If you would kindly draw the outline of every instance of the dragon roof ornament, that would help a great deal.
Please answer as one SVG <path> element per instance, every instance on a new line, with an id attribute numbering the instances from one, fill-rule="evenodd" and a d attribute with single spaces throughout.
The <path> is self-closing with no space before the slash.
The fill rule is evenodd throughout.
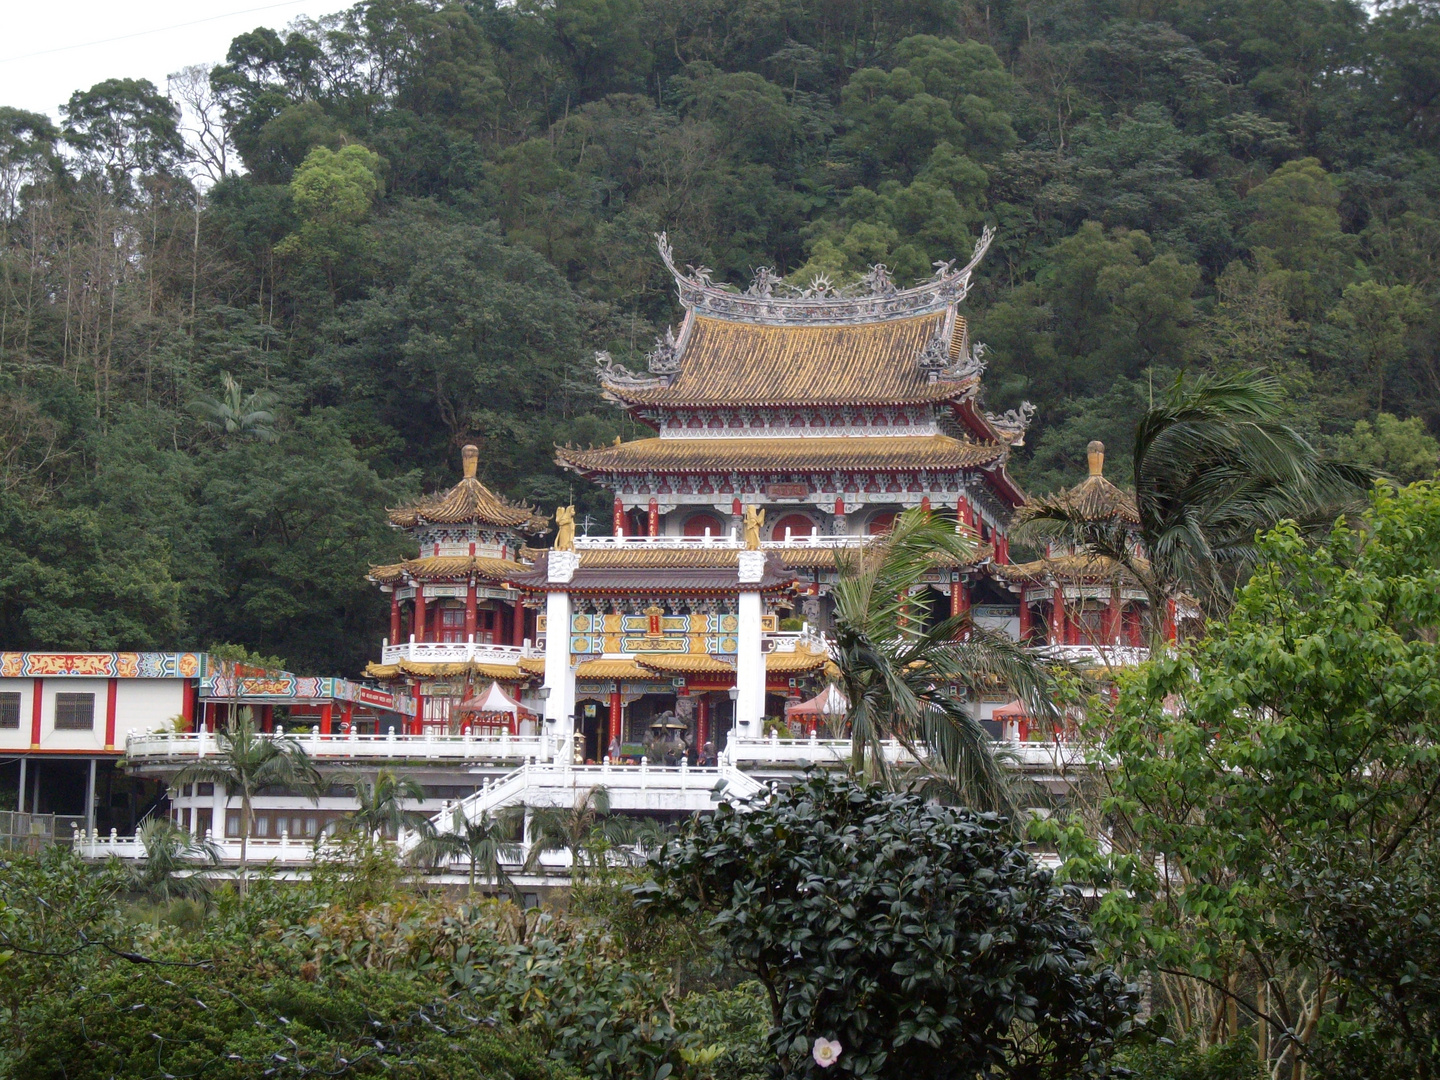
<path id="1" fill-rule="evenodd" d="M 1011 446 L 1024 446 L 1024 435 L 1036 411 L 1036 406 L 1027 400 L 1022 402 L 1018 409 L 1011 409 L 999 415 L 987 412 L 984 417 Z"/>
<path id="2" fill-rule="evenodd" d="M 857 323 L 930 314 L 961 302 L 968 293 L 973 272 L 983 258 L 995 236 L 994 227 L 985 226 L 968 263 L 957 269 L 954 260 L 936 262 L 933 277 L 911 288 L 897 289 L 885 264 L 874 264 L 860 280 L 848 286 L 835 287 L 826 275 L 818 275 L 805 287 L 787 283 L 769 267 L 758 268 L 745 292 L 714 282 L 709 267 L 688 265 L 683 273 L 676 265 L 672 246 L 664 232 L 656 235 L 659 254 L 675 280 L 681 304 L 697 314 L 738 321 L 786 325 Z"/>
<path id="3" fill-rule="evenodd" d="M 654 389 L 669 385 L 670 380 L 668 376 L 646 376 L 637 374 L 616 361 L 608 351 L 600 350 L 595 353 L 596 370 L 602 384 L 627 389 Z"/>

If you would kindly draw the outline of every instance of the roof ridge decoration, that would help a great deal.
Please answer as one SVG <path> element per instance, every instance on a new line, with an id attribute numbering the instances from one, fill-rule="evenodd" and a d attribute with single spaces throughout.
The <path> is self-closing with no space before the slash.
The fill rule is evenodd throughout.
<path id="1" fill-rule="evenodd" d="M 956 270 L 955 260 L 936 261 L 934 277 L 910 288 L 897 289 L 885 264 L 874 264 L 858 282 L 837 289 L 826 275 L 818 275 L 805 287 L 784 282 L 770 267 L 758 268 L 745 292 L 714 282 L 710 267 L 687 265 L 685 273 L 675 265 L 673 249 L 665 232 L 656 235 L 659 254 L 676 283 L 680 301 L 690 312 L 717 318 L 777 325 L 834 324 L 858 323 L 932 313 L 960 303 L 968 293 L 972 274 L 986 253 L 995 236 L 995 227 L 985 225 L 968 263 Z M 678 352 L 672 332 L 650 355 L 662 365 L 672 361 L 678 364 Z M 651 372 L 661 373 L 654 365 Z"/>
<path id="2" fill-rule="evenodd" d="M 985 413 L 985 418 L 994 429 L 1012 446 L 1024 446 L 1024 436 L 1036 410 L 1036 405 L 1024 399 L 1018 409 L 1013 408 L 1002 414 Z"/>

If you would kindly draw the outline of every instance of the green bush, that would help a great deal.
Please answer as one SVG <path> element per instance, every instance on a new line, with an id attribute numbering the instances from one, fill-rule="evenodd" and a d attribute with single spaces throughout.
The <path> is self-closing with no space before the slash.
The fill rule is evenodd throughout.
<path id="1" fill-rule="evenodd" d="M 751 981 L 732 989 L 717 989 L 689 995 L 677 1003 L 675 1010 L 677 1025 L 688 1032 L 693 1044 L 688 1053 L 692 1057 L 702 1054 L 713 1059 L 702 1071 L 713 1080 L 763 1080 L 770 1075 L 774 1057 L 769 1047 L 770 1010 L 762 983 Z"/>
<path id="2" fill-rule="evenodd" d="M 1104 1073 L 1114 1039 L 1128 1031 L 1138 996 L 1098 960 L 1074 894 L 1056 887 L 1019 844 L 1004 838 L 1002 820 L 830 776 L 815 774 L 742 812 L 724 803 L 713 816 L 693 819 L 653 860 L 654 881 L 635 890 L 642 904 L 707 918 L 735 961 L 761 979 L 772 1002 L 770 1049 L 785 1075 L 822 1075 L 810 1055 L 816 1039 L 838 1040 L 844 1049 L 829 1074 L 871 1078 L 1014 1076 L 1042 1080 Z"/>
<path id="3" fill-rule="evenodd" d="M 1167 1040 L 1128 1049 L 1116 1057 L 1116 1065 L 1129 1070 L 1133 1080 L 1258 1080 L 1263 1075 L 1258 1063 L 1256 1047 L 1249 1039 L 1241 1037 L 1216 1047 L 1201 1050 L 1192 1040 L 1176 1044 Z"/>
<path id="4" fill-rule="evenodd" d="M 449 1080 L 556 1080 L 571 1075 L 515 1031 L 499 1029 L 423 984 L 395 973 L 370 971 L 320 978 L 309 968 L 296 975 L 227 966 L 183 967 L 118 963 L 96 972 L 71 994 L 45 995 L 25 1012 L 25 1023 L 45 1033 L 9 1064 L 8 1076 L 30 1080 L 120 1080 L 126 1078 L 201 1076 L 215 1080 L 304 1077 L 445 1077 Z"/>

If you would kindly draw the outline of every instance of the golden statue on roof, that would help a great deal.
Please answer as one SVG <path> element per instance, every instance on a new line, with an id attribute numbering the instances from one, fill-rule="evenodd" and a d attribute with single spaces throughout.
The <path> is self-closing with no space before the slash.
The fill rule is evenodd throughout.
<path id="1" fill-rule="evenodd" d="M 555 514 L 555 519 L 557 527 L 554 548 L 558 550 L 573 550 L 575 538 L 575 521 L 576 513 L 573 505 L 566 507 L 557 507 Z"/>
<path id="2" fill-rule="evenodd" d="M 743 519 L 745 550 L 758 550 L 760 546 L 760 530 L 763 526 L 765 518 L 765 511 L 753 505 L 744 507 Z"/>

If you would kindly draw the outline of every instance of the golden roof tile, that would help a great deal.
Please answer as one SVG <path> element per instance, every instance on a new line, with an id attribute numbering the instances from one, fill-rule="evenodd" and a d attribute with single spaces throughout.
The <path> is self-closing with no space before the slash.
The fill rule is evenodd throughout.
<path id="1" fill-rule="evenodd" d="M 1133 583 L 1133 575 L 1119 563 L 1107 557 L 1078 554 L 1068 554 L 1017 564 L 995 564 L 992 568 L 997 575 L 1011 581 L 1022 582 L 1038 582 L 1052 579 L 1069 583 L 1084 583 L 1107 582 L 1118 579 Z"/>
<path id="2" fill-rule="evenodd" d="M 732 675 L 736 672 L 733 664 L 708 654 L 698 653 L 696 654 L 651 654 L 637 655 L 636 660 L 641 666 L 663 674 L 705 674 Z"/>
<path id="3" fill-rule="evenodd" d="M 607 395 L 626 404 L 688 407 L 734 405 L 841 404 L 917 404 L 953 400 L 971 393 L 978 384 L 978 374 L 959 380 L 932 380 L 918 358 L 946 321 L 944 310 L 911 317 L 841 325 L 770 325 L 695 314 L 677 374 L 667 387 L 630 386 L 613 380 L 602 382 Z"/>
<path id="4" fill-rule="evenodd" d="M 478 577 L 493 582 L 503 582 L 518 574 L 527 572 L 530 568 L 521 562 L 480 556 L 443 556 L 425 556 L 393 564 L 372 567 L 368 576 L 375 582 L 389 584 L 410 579 L 421 581 L 436 581 L 466 578 L 473 573 Z"/>
<path id="5" fill-rule="evenodd" d="M 656 678 L 656 673 L 640 665 L 633 659 L 600 658 L 581 662 L 576 668 L 575 677 L 579 679 L 613 679 L 652 680 Z"/>
<path id="6" fill-rule="evenodd" d="M 548 525 L 548 519 L 527 506 L 517 506 L 490 491 L 475 476 L 479 450 L 473 444 L 462 448 L 463 478 L 449 491 L 425 497 L 407 506 L 389 510 L 388 517 L 392 524 L 407 528 L 427 523 L 440 524 L 480 523 L 518 529 L 527 532 L 540 532 Z"/>
<path id="7" fill-rule="evenodd" d="M 619 472 L 720 472 L 732 470 L 829 470 L 868 471 L 888 469 L 963 468 L 986 466 L 1005 459 L 1008 448 L 999 444 L 975 443 L 937 434 L 910 436 L 787 438 L 742 437 L 722 439 L 647 438 L 614 446 L 585 450 L 557 447 L 556 462 L 586 473 Z"/>
<path id="8" fill-rule="evenodd" d="M 823 650 L 814 651 L 798 648 L 792 652 L 770 652 L 765 655 L 765 666 L 767 673 L 797 673 L 814 671 L 825 667 L 829 661 L 828 654 Z"/>

